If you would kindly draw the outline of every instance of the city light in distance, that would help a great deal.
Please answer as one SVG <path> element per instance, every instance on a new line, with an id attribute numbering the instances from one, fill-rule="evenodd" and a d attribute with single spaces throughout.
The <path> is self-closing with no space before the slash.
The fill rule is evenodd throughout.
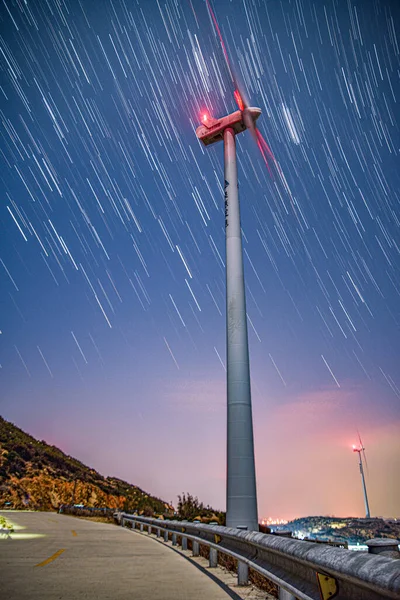
<path id="1" fill-rule="evenodd" d="M 261 520 L 261 524 L 264 525 L 268 526 L 273 525 L 285 525 L 289 522 L 288 521 L 284 519 L 275 518 L 267 517 L 269 518 L 264 518 Z"/>

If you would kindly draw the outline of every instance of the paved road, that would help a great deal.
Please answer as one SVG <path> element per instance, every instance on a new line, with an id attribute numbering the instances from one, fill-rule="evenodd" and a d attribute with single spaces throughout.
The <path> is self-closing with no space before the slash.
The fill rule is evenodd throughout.
<path id="1" fill-rule="evenodd" d="M 9 600 L 202 600 L 226 600 L 230 596 L 211 579 L 185 558 L 155 540 L 119 527 L 52 513 L 11 512 L 0 513 L 22 529 L 16 529 L 15 535 L 8 539 L 0 536 L 0 597 Z"/>

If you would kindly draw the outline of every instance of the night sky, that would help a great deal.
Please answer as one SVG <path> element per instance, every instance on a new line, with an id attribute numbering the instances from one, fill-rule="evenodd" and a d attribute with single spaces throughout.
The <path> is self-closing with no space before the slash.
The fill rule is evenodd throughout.
<path id="1" fill-rule="evenodd" d="M 200 0 L 2 0 L 0 11 L 1 184 L 0 239 L 1 332 L 0 341 L 0 412 L 3 417 L 108 475 L 119 476 L 175 504 L 177 494 L 187 490 L 217 508 L 225 508 L 225 255 L 223 185 L 223 145 L 203 148 L 194 134 L 204 110 L 217 117 L 236 110 L 233 84 L 207 4 Z M 350 450 L 360 430 L 369 460 L 368 488 L 372 515 L 400 516 L 400 309 L 400 164 L 400 5 L 397 1 L 215 0 L 212 4 L 233 67 L 252 104 L 263 109 L 258 126 L 277 160 L 269 170 L 248 131 L 237 138 L 260 517 L 292 517 L 310 514 L 362 515 L 364 508 L 356 455 Z"/>

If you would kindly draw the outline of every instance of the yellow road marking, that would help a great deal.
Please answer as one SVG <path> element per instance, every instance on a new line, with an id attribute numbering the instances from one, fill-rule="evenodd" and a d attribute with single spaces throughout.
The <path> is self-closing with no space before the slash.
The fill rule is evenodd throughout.
<path id="1" fill-rule="evenodd" d="M 77 535 L 76 531 L 74 530 L 70 531 L 72 532 L 72 535 L 76 537 Z"/>
<path id="2" fill-rule="evenodd" d="M 61 549 L 55 553 L 47 559 L 40 563 L 34 566 L 37 567 L 41 567 L 45 566 L 56 559 L 57 558 L 65 551 L 65 549 Z"/>

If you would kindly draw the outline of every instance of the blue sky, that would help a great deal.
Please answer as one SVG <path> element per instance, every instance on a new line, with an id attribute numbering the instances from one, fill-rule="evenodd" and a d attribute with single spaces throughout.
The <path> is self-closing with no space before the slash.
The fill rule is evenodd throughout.
<path id="1" fill-rule="evenodd" d="M 2 306 L 0 346 L 1 414 L 35 436 L 43 438 L 105 473 L 120 476 L 170 501 L 186 489 L 213 505 L 224 508 L 225 446 L 225 279 L 222 144 L 205 150 L 194 136 L 203 108 L 216 117 L 235 110 L 233 84 L 205 2 L 39 2 L 23 5 L 7 0 L 0 9 L 1 199 L 0 275 Z M 351 445 L 360 429 L 370 460 L 371 511 L 377 514 L 395 514 L 399 449 L 399 137 L 399 6 L 395 1 L 314 4 L 310 2 L 216 2 L 212 4 L 234 69 L 253 105 L 263 109 L 258 124 L 280 167 L 271 165 L 271 175 L 251 137 L 243 133 L 237 141 L 253 395 L 260 516 L 295 516 L 312 512 L 363 514 L 361 489 Z M 294 499 L 290 491 L 316 474 L 319 478 Z"/>

